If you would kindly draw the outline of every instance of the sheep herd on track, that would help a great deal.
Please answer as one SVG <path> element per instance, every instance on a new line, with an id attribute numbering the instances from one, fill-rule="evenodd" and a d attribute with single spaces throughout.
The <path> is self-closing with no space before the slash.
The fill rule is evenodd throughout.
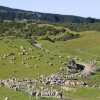
<path id="1" fill-rule="evenodd" d="M 81 73 L 69 74 L 62 74 L 58 73 L 49 75 L 51 76 L 41 75 L 35 79 L 32 80 L 28 78 L 19 79 L 17 78 L 8 79 L 4 80 L 0 80 L 0 86 L 2 87 L 6 87 L 11 89 L 15 91 L 23 91 L 29 94 L 29 96 L 35 96 L 37 100 L 38 99 L 41 98 L 39 97 L 54 98 L 59 98 L 59 99 L 63 98 L 63 91 L 72 92 L 76 92 L 77 90 L 78 89 L 73 87 L 78 86 L 83 86 L 88 87 L 89 85 L 85 82 L 77 80 L 74 79 L 81 78 L 85 78 L 90 74 L 94 72 L 95 73 L 96 71 L 100 71 L 100 70 L 99 66 L 98 68 L 92 68 L 92 65 L 91 68 L 91 72 L 89 71 L 87 71 L 86 67 Z M 48 89 L 50 88 L 45 88 L 41 86 L 37 87 L 36 84 L 40 84 L 40 83 L 46 86 L 47 85 L 48 85 L 52 88 Z M 54 88 L 55 86 L 60 87 L 61 91 L 59 91 Z M 8 97 L 6 97 L 5 100 L 8 100 Z M 70 67 L 75 67 L 71 65 Z M 96 85 L 92 86 L 95 87 L 95 86 Z M 85 71 L 86 69 L 86 73 Z M 99 87 L 100 89 L 100 86 Z"/>

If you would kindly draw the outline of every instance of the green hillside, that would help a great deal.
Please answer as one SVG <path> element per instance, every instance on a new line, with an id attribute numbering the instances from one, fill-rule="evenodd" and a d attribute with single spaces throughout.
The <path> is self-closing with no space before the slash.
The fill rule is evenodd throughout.
<path id="1" fill-rule="evenodd" d="M 35 20 L 40 20 L 52 22 L 61 22 L 76 23 L 88 23 L 86 22 L 91 23 L 100 22 L 100 20 L 99 19 L 91 18 L 87 18 L 76 16 L 71 15 L 67 15 L 53 14 L 45 13 L 35 12 L 22 10 L 18 9 L 14 9 L 6 7 L 0 6 L 0 16 L 1 14 L 0 19 L 5 20 L 11 20 L 20 19 Z"/>
<path id="2" fill-rule="evenodd" d="M 81 16 L 67 15 L 54 14 L 44 13 L 39 12 L 27 11 L 18 9 L 14 9 L 6 7 L 0 6 L 0 20 L 10 20 L 17 21 L 19 20 L 27 22 L 33 22 L 46 23 L 50 23 L 66 27 L 74 31 L 86 31 L 93 30 L 100 31 L 100 19 L 93 18 L 87 17 L 89 18 L 79 17 Z"/>
<path id="3" fill-rule="evenodd" d="M 100 45 L 99 47 L 100 41 L 100 33 L 98 32 L 92 31 L 90 32 L 80 32 L 81 37 L 77 39 L 74 39 L 66 41 L 57 41 L 54 43 L 51 42 L 47 40 L 36 40 L 37 44 L 41 44 L 41 46 L 47 51 L 34 47 L 36 46 L 32 46 L 28 40 L 29 39 L 24 39 L 13 37 L 1 37 L 0 40 L 0 58 L 1 56 L 0 63 L 0 79 L 6 79 L 15 77 L 20 78 L 27 77 L 32 79 L 38 76 L 38 74 L 51 75 L 49 74 L 56 73 L 67 73 L 67 71 L 60 71 L 60 67 L 63 66 L 60 62 L 60 61 L 65 62 L 70 61 L 68 60 L 74 58 L 77 56 L 78 59 L 82 59 L 84 61 L 88 62 L 95 59 L 95 57 L 97 61 L 100 62 L 100 51 L 99 53 Z M 99 100 L 99 92 L 100 90 L 96 88 L 85 88 L 77 87 L 77 92 L 73 93 L 67 92 L 64 93 L 66 97 L 70 98 L 73 100 L 78 100 L 76 99 L 83 100 Z M 10 90 L 4 89 L 6 88 L 2 88 L 0 89 L 1 95 L 0 95 L 2 98 L 5 97 L 7 95 L 7 91 L 9 93 L 8 97 L 12 99 L 10 100 L 17 100 L 17 99 L 21 100 L 21 98 L 25 98 L 25 100 L 29 100 L 27 94 L 21 92 L 17 92 L 15 93 Z M 88 84 L 93 85 L 95 82 L 98 86 L 100 82 L 99 76 L 100 78 L 100 73 L 96 73 L 98 74 L 90 76 L 84 81 L 87 81 Z M 19 55 L 19 52 L 20 54 L 23 50 L 21 49 L 23 48 L 28 51 L 26 52 L 29 54 L 23 55 Z M 15 58 L 14 63 L 10 62 L 14 55 Z M 9 56 L 3 59 L 2 58 L 5 54 L 9 54 Z M 45 62 L 47 61 L 53 64 L 52 66 L 49 65 Z M 22 62 L 25 62 L 28 66 L 23 65 Z M 28 60 L 24 59 L 28 57 L 31 58 Z M 92 95 L 93 94 L 91 97 L 89 95 L 90 91 Z M 31 98 L 30 100 L 35 100 L 35 98 Z M 58 57 L 61 56 L 62 56 L 62 58 Z M 71 56 L 70 57 L 70 58 L 67 57 Z M 16 97 L 16 99 L 13 98 Z M 94 92 L 91 91 L 96 91 Z"/>
<path id="4" fill-rule="evenodd" d="M 93 18 L 86 18 L 75 16 L 64 15 L 54 14 L 43 13 L 37 12 L 27 11 L 0 6 L 0 100 L 4 100 L 5 97 L 7 97 L 11 100 L 38 100 L 36 99 L 43 100 L 100 100 L 100 20 Z"/>

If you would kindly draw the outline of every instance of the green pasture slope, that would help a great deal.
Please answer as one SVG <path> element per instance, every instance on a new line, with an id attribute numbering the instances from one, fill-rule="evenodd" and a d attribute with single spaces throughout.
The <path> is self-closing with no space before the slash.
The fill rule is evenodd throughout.
<path id="1" fill-rule="evenodd" d="M 65 92 L 64 95 L 68 98 L 70 98 L 70 100 L 100 100 L 100 89 L 94 88 L 77 88 L 77 91 L 74 93 Z M 12 89 L 3 88 L 5 87 L 0 87 L 0 100 L 4 100 L 5 97 L 8 96 L 10 100 L 37 100 L 35 99 L 37 98 L 33 97 L 30 98 L 28 94 L 23 92 L 19 91 L 16 92 L 11 90 Z M 55 98 L 56 99 L 50 98 L 52 99 L 45 98 L 41 98 L 41 100 L 58 100 Z"/>
<path id="2" fill-rule="evenodd" d="M 11 64 L 10 62 L 10 58 L 13 56 L 8 57 L 5 59 L 0 59 L 0 79 L 5 79 L 15 77 L 21 78 L 25 77 L 34 78 L 38 76 L 38 74 L 41 74 L 50 75 L 50 74 L 59 72 L 62 73 L 59 69 L 62 65 L 59 61 L 63 61 L 64 62 L 68 60 L 69 60 L 68 56 L 70 56 L 70 60 L 72 58 L 77 56 L 77 58 L 81 59 L 87 62 L 95 59 L 98 61 L 100 61 L 100 32 L 90 31 L 92 32 L 80 32 L 81 36 L 81 37 L 76 39 L 65 41 L 57 41 L 54 43 L 51 42 L 46 40 L 39 40 L 36 42 L 43 45 L 41 46 L 49 51 L 49 53 L 36 48 L 29 43 L 27 39 L 23 39 L 11 37 L 6 37 L 0 38 L 0 57 L 1 57 L 6 53 L 13 53 L 16 58 L 15 63 L 16 64 Z M 94 88 L 81 88 L 79 87 L 75 93 L 71 93 L 65 92 L 65 96 L 70 98 L 73 100 L 100 100 L 100 89 Z M 29 98 L 28 94 L 18 91 L 20 92 L 15 92 L 11 90 L 7 89 L 3 87 L 0 87 L 0 100 L 4 100 L 2 99 L 6 96 L 10 97 L 10 100 L 35 100 L 35 98 Z M 89 83 L 97 82 L 100 83 L 100 73 L 95 74 L 97 75 L 93 75 L 88 77 Z M 21 45 L 28 51 L 28 55 L 19 55 L 19 54 L 21 51 L 20 47 Z M 35 56 L 38 58 L 40 58 L 40 60 L 38 60 L 35 58 L 26 61 L 25 58 L 31 56 Z M 24 61 L 29 65 L 32 67 L 30 68 L 25 67 L 22 63 L 22 61 Z M 50 66 L 45 62 L 48 61 L 52 63 L 53 65 L 54 66 Z M 33 49 L 31 50 L 33 51 L 29 51 L 29 48 Z M 37 68 L 35 68 L 35 65 L 37 65 Z M 62 58 L 58 57 L 61 56 L 62 56 Z M 65 73 L 68 71 L 63 72 Z"/>
<path id="3" fill-rule="evenodd" d="M 2 57 L 5 53 L 9 53 L 9 54 L 13 53 L 16 58 L 15 64 L 11 64 L 10 62 L 10 58 L 13 56 L 7 57 L 7 58 L 2 60 L 1 58 L 0 63 L 0 77 L 1 79 L 5 79 L 9 78 L 16 77 L 20 78 L 25 77 L 33 78 L 37 76 L 39 74 L 37 73 L 49 75 L 52 73 L 56 73 L 58 72 L 60 67 L 61 67 L 61 64 L 59 62 L 60 58 L 56 57 L 54 54 L 50 53 L 48 53 L 37 48 L 29 44 L 31 43 L 27 42 L 29 41 L 25 39 L 17 39 L 19 38 L 12 39 L 4 38 L 0 40 L 0 56 Z M 22 52 L 22 50 L 20 48 L 21 45 L 28 51 L 30 47 L 33 50 L 31 51 L 27 52 L 30 54 L 26 55 L 20 55 L 18 54 Z M 27 64 L 32 68 L 29 68 L 25 67 L 22 63 L 22 61 L 26 62 L 26 64 Z M 31 57 L 33 56 L 37 57 L 29 60 L 25 60 L 26 57 Z M 54 64 L 52 65 L 54 66 L 50 66 L 45 62 L 48 61 Z M 37 60 L 38 57 L 41 60 Z M 35 68 L 35 65 L 37 65 L 37 68 Z"/>
<path id="4" fill-rule="evenodd" d="M 0 87 L 0 100 L 4 100 L 5 97 L 8 96 L 10 100 L 36 100 L 36 98 L 34 97 L 30 97 L 28 94 L 21 91 L 17 91 L 17 92 L 10 90 L 12 89 L 3 88 L 5 87 Z M 54 99 L 52 98 L 50 99 L 46 98 L 46 100 L 56 100 L 58 99 Z M 41 100 L 45 100 L 45 98 L 41 98 Z"/>

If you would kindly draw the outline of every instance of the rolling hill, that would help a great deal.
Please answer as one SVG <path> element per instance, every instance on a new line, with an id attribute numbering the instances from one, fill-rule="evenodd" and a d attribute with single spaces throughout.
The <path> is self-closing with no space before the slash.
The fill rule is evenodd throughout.
<path id="1" fill-rule="evenodd" d="M 100 100 L 100 74 L 99 70 L 95 70 L 100 68 L 100 30 L 100 20 L 93 18 L 85 18 L 76 16 L 66 15 L 52 14 L 36 12 L 14 9 L 6 7 L 0 6 L 0 99 L 3 99 L 8 96 L 10 100 L 37 100 L 34 94 L 39 90 L 41 92 L 45 91 L 44 89 L 51 95 L 52 90 L 60 93 L 63 92 L 63 96 L 66 100 L 68 98 L 71 100 Z M 48 98 L 46 96 L 49 94 L 44 93 L 47 95 L 39 98 L 42 100 L 63 100 L 61 99 L 55 98 L 56 96 Z M 78 65 L 86 67 L 83 69 L 77 69 L 75 66 L 70 64 L 73 60 L 77 62 L 79 61 Z M 71 65 L 72 70 L 67 68 Z M 32 96 L 29 95 L 32 89 Z M 55 92 L 52 94 L 55 95 Z M 74 66 L 75 69 L 72 68 Z"/>
<path id="2" fill-rule="evenodd" d="M 72 30 L 73 31 L 87 31 L 91 30 L 100 31 L 100 19 L 92 18 L 88 17 L 88 18 L 81 17 L 72 15 L 64 15 L 56 14 L 44 13 L 38 12 L 28 11 L 17 9 L 10 8 L 6 7 L 0 6 L 0 20 L 7 20 L 18 21 L 29 22 L 42 23 L 46 23 L 50 24 L 49 23 L 59 26 L 66 27 Z"/>
<path id="3" fill-rule="evenodd" d="M 57 22 L 66 23 L 64 22 L 69 23 L 93 23 L 100 22 L 100 20 L 98 19 L 92 18 L 88 17 L 90 18 L 78 17 L 80 16 L 66 15 L 55 14 L 45 13 L 38 12 L 28 11 L 22 10 L 9 8 L 7 7 L 0 6 L 0 19 L 3 20 L 13 20 L 17 19 L 22 20 L 20 19 L 25 19 L 33 21 L 37 21 L 41 20 L 42 21 L 53 22 Z"/>

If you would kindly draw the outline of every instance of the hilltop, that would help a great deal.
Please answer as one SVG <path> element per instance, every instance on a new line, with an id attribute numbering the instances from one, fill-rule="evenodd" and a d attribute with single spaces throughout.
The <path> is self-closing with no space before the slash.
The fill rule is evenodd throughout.
<path id="1" fill-rule="evenodd" d="M 36 20 L 37 21 L 38 20 L 52 22 L 57 22 L 66 23 L 64 22 L 71 23 L 93 23 L 100 22 L 100 19 L 90 18 L 91 17 L 87 18 L 77 16 L 69 15 L 64 15 L 56 14 L 44 13 L 38 12 L 28 11 L 17 9 L 10 8 L 6 7 L 0 6 L 0 19 L 3 20 L 10 20 L 21 19 L 19 20 L 23 19 L 32 20 L 30 21 L 34 20 L 32 21 Z"/>
<path id="2" fill-rule="evenodd" d="M 60 26 L 63 25 L 61 26 L 66 27 L 74 31 L 82 31 L 93 30 L 100 31 L 100 19 L 92 18 L 89 17 L 87 18 L 77 16 L 69 15 L 52 14 L 48 13 L 44 13 L 38 12 L 28 11 L 17 9 L 10 8 L 6 7 L 0 6 L 0 20 L 11 20 L 16 21 L 21 20 L 27 22 L 33 22 L 46 23 L 50 23 L 55 24 L 59 26 L 60 24 Z"/>

